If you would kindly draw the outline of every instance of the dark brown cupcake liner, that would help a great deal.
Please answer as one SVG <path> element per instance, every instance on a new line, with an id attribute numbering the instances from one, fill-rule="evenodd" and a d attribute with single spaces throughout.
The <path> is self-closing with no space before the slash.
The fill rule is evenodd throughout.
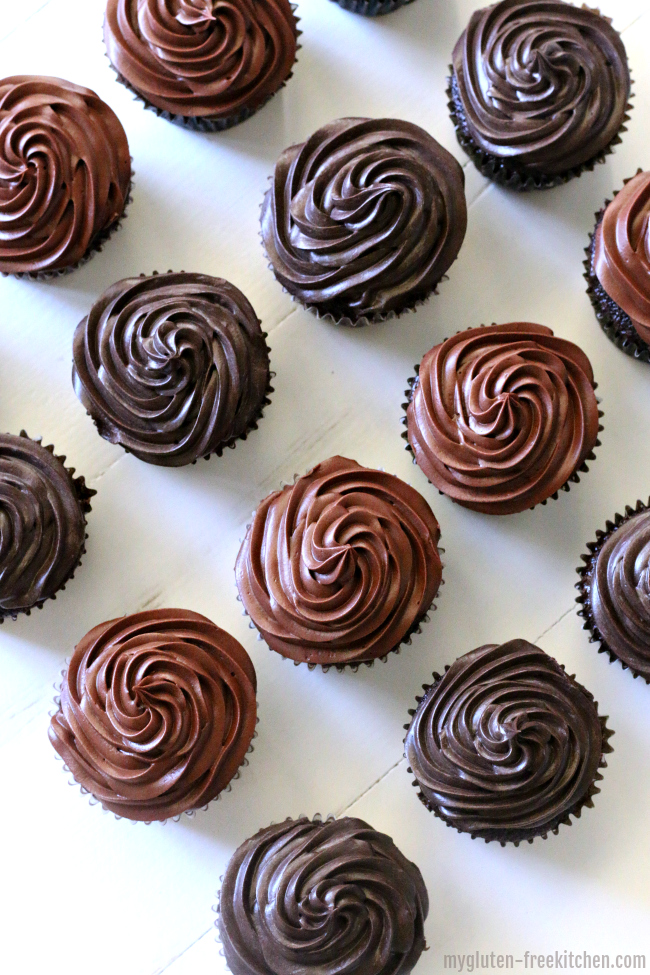
<path id="1" fill-rule="evenodd" d="M 0 272 L 3 277 L 11 277 L 41 282 L 48 282 L 70 274 L 88 263 L 96 253 L 100 253 L 105 245 L 121 226 L 122 222 L 128 217 L 127 209 L 132 201 L 132 193 L 135 182 L 135 173 L 132 166 L 130 180 L 122 212 L 118 219 L 98 233 L 92 241 L 88 249 L 79 261 L 63 268 L 33 272 Z"/>
<path id="2" fill-rule="evenodd" d="M 572 816 L 579 820 L 584 808 L 593 808 L 593 798 L 601 791 L 597 784 L 604 777 L 598 770 L 590 787 L 585 795 L 567 812 L 555 818 L 537 831 L 531 836 L 527 830 L 524 835 L 517 835 L 517 831 L 504 829 L 502 836 L 480 837 L 474 833 L 458 828 L 443 815 L 435 804 L 429 801 L 420 788 L 418 781 L 414 779 L 411 784 L 417 791 L 418 798 L 424 806 L 447 826 L 464 835 L 470 835 L 472 840 L 483 838 L 485 843 L 498 842 L 503 847 L 512 843 L 516 848 L 523 842 L 532 843 L 537 837 L 547 840 L 549 832 L 557 836 L 561 825 L 573 826 Z M 450 665 L 445 665 L 443 674 L 434 671 L 432 675 L 433 683 L 422 685 L 423 695 L 415 697 L 416 707 L 408 710 L 410 720 L 403 727 L 407 735 L 418 707 L 432 689 L 441 681 L 444 674 L 450 669 Z M 602 734 L 602 749 L 599 770 L 607 767 L 606 755 L 614 751 L 608 740 L 616 733 L 607 727 L 608 716 L 598 715 Z M 592 694 L 576 680 L 575 675 L 569 675 L 570 679 L 576 684 L 594 704 L 598 711 L 598 704 Z M 407 774 L 414 775 L 411 767 L 407 766 Z M 560 664 L 561 669 L 566 672 L 565 666 Z M 515 834 L 507 837 L 507 833 Z"/>
<path id="3" fill-rule="evenodd" d="M 408 439 L 407 420 L 407 411 L 412 399 L 415 390 L 419 382 L 419 374 L 420 364 L 416 363 L 414 367 L 415 376 L 407 378 L 408 388 L 403 392 L 407 399 L 402 405 L 403 414 L 398 421 L 406 428 L 399 436 L 406 442 L 404 449 L 411 454 L 413 464 L 418 466 L 415 454 Z M 602 446 L 598 437 L 593 448 L 580 466 L 560 487 L 547 498 L 526 510 L 533 510 L 540 505 L 544 506 L 551 500 L 558 500 L 560 491 L 569 492 L 572 484 L 580 483 L 580 475 L 590 472 L 586 461 L 592 462 L 596 460 L 595 448 Z M 452 503 L 461 504 L 438 488 L 427 478 L 428 483 L 437 490 L 439 494 L 448 498 Z M 604 418 L 604 413 L 599 408 L 598 415 L 600 419 Z M 605 429 L 600 422 L 598 428 L 599 433 Z M 596 401 L 600 407 L 601 400 L 596 396 Z M 598 388 L 598 384 L 594 383 L 594 390 Z M 460 334 L 464 330 L 459 330 L 456 334 Z M 488 327 L 484 325 L 480 327 Z"/>
<path id="4" fill-rule="evenodd" d="M 586 258 L 583 263 L 585 270 L 583 275 L 587 283 L 587 292 L 597 319 L 603 331 L 613 344 L 627 355 L 650 364 L 650 346 L 640 337 L 633 324 L 631 319 L 607 293 L 601 284 L 594 270 L 596 231 L 602 221 L 605 210 L 611 201 L 606 200 L 603 208 L 595 214 L 595 225 L 593 233 L 589 233 L 589 244 L 585 250 Z"/>
<path id="5" fill-rule="evenodd" d="M 413 2 L 413 0 L 333 0 L 342 8 L 347 11 L 369 17 L 382 16 L 394 11 Z"/>
<path id="6" fill-rule="evenodd" d="M 550 189 L 562 185 L 579 176 L 586 171 L 592 172 L 597 164 L 604 163 L 608 155 L 613 153 L 616 146 L 622 142 L 621 134 L 627 131 L 626 123 L 629 119 L 629 113 L 632 109 L 631 99 L 635 96 L 631 93 L 622 123 L 617 133 L 607 146 L 585 162 L 558 174 L 531 173 L 503 159 L 497 157 L 480 148 L 473 139 L 469 131 L 454 69 L 450 64 L 450 74 L 446 91 L 450 116 L 455 129 L 458 142 L 482 175 L 493 182 L 508 189 L 519 192 Z"/>
<path id="7" fill-rule="evenodd" d="M 74 477 L 75 468 L 65 467 L 66 455 L 56 455 L 54 445 L 47 445 L 43 447 L 62 465 L 70 477 L 82 514 L 84 529 L 87 525 L 86 515 L 91 511 L 90 499 L 97 494 L 96 490 L 87 487 L 84 476 Z M 38 601 L 30 607 L 24 609 L 6 610 L 0 609 L 0 625 L 7 619 L 17 620 L 19 615 L 30 616 L 33 609 L 41 610 L 46 603 L 51 600 L 56 600 L 58 593 L 64 591 L 69 582 L 73 579 L 76 571 L 82 564 L 82 558 L 86 553 L 85 541 L 81 549 L 77 562 L 71 569 L 58 589 L 54 594 Z M 30 438 L 25 430 L 21 430 L 19 436 L 29 440 L 42 446 L 42 438 Z M 84 538 L 86 541 L 89 535 L 85 533 Z"/>
<path id="8" fill-rule="evenodd" d="M 582 564 L 576 568 L 580 580 L 575 584 L 578 594 L 576 601 L 580 607 L 577 612 L 584 621 L 583 629 L 589 632 L 589 643 L 599 643 L 597 651 L 608 655 L 610 663 L 618 662 L 624 670 L 629 670 L 634 678 L 640 677 L 650 685 L 650 677 L 638 671 L 628 663 L 624 662 L 608 644 L 600 632 L 592 612 L 590 598 L 590 588 L 599 553 L 610 536 L 639 513 L 650 510 L 650 498 L 647 504 L 638 499 L 635 508 L 626 504 L 624 516 L 616 512 L 613 521 L 607 520 L 605 530 L 596 530 L 596 541 L 585 544 L 589 552 L 580 556 Z"/>
<path id="9" fill-rule="evenodd" d="M 221 117 L 197 116 L 186 116 L 168 111 L 153 104 L 121 74 L 113 64 L 105 51 L 110 67 L 115 74 L 117 81 L 135 96 L 135 100 L 141 102 L 145 109 L 153 112 L 156 116 L 174 124 L 196 132 L 209 133 L 223 132 L 240 124 L 259 112 L 287 83 L 292 77 L 295 66 L 298 60 L 297 53 L 301 48 L 301 44 L 296 45 L 296 55 L 292 69 L 283 82 L 269 95 L 262 101 L 254 107 L 245 107 L 230 115 Z M 298 38 L 303 34 L 298 28 L 300 19 L 296 14 L 298 6 L 294 3 L 290 4 L 294 17 L 294 23 L 296 27 L 296 37 Z"/>

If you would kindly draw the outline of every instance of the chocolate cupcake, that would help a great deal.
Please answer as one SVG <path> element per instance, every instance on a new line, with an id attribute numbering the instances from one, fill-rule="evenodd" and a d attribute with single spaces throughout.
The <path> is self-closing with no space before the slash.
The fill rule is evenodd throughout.
<path id="1" fill-rule="evenodd" d="M 19 436 L 0 434 L 0 624 L 8 617 L 15 619 L 19 613 L 29 614 L 33 608 L 42 608 L 47 599 L 53 599 L 73 576 L 85 551 L 86 515 L 91 510 L 90 499 L 96 492 L 86 487 L 83 477 L 73 477 L 74 470 L 64 468 L 65 457 L 55 455 L 53 445 L 43 447 L 40 440 L 31 440 L 23 430 Z"/>
<path id="2" fill-rule="evenodd" d="M 107 54 L 119 80 L 143 100 L 145 105 L 167 120 L 202 131 L 219 131 L 240 123 L 260 109 L 289 79 L 296 59 L 298 32 L 294 6 L 287 0 L 180 0 L 173 4 L 161 3 L 157 0 L 108 0 L 104 24 L 104 37 Z"/>
<path id="3" fill-rule="evenodd" d="M 409 975 L 425 948 L 424 924 L 429 908 L 427 889 L 418 867 L 404 857 L 391 838 L 357 818 L 319 820 L 303 817 L 264 828 L 237 849 L 226 869 L 221 888 L 217 925 L 226 963 L 232 975 L 341 975 Z"/>
<path id="4" fill-rule="evenodd" d="M 484 176 L 514 190 L 543 189 L 559 185 L 600 163 L 619 141 L 628 117 L 631 84 L 625 48 L 619 35 L 598 11 L 557 0 L 506 0 L 474 13 L 454 49 L 448 93 L 450 111 L 459 142 Z"/>
<path id="5" fill-rule="evenodd" d="M 81 787 L 92 795 L 106 810 L 135 821 L 164 820 L 205 806 L 225 789 L 246 761 L 256 726 L 256 674 L 248 654 L 236 640 L 205 617 L 187 610 L 160 609 L 145 611 L 98 625 L 84 636 L 75 649 L 63 681 L 58 712 L 52 717 L 49 734 L 52 745 Z"/>
<path id="6" fill-rule="evenodd" d="M 333 0 L 345 10 L 365 16 L 381 16 L 392 12 L 403 6 L 410 4 L 414 0 Z"/>
<path id="7" fill-rule="evenodd" d="M 602 778 L 599 770 L 607 765 L 603 755 L 612 750 L 605 718 L 600 718 L 594 698 L 547 653 L 520 638 L 501 645 L 485 645 L 458 658 L 431 686 L 424 685 L 425 693 L 406 728 L 405 753 L 423 804 L 449 826 L 489 841 L 520 843 L 557 831 L 561 824 L 571 825 L 570 815 L 579 817 L 584 806 L 593 806 L 593 796 L 600 791 L 595 783 Z"/>
<path id="8" fill-rule="evenodd" d="M 131 162 L 127 137 L 117 116 L 93 91 L 57 78 L 24 75 L 0 79 L 0 273 L 44 278 L 72 270 L 101 248 L 120 221 L 129 198 L 131 179 Z"/>
<path id="9" fill-rule="evenodd" d="M 205 274 L 171 273 L 122 280 L 111 286 L 94 304 L 88 316 L 77 326 L 73 346 L 73 384 L 78 397 L 93 419 L 101 436 L 148 463 L 173 467 L 187 465 L 233 445 L 256 427 L 270 392 L 269 351 L 258 318 L 245 296 L 229 282 Z"/>
<path id="10" fill-rule="evenodd" d="M 391 119 L 344 118 L 323 126 L 306 143 L 288 148 L 279 158 L 261 213 L 261 234 L 265 250 L 276 278 L 293 298 L 320 316 L 327 316 L 344 325 L 363 325 L 403 313 L 429 297 L 457 256 L 465 236 L 467 217 L 463 172 L 457 161 L 424 130 L 408 122 Z"/>
<path id="11" fill-rule="evenodd" d="M 369 663 L 398 649 L 415 632 L 430 608 L 441 583 L 442 569 L 438 548 L 440 528 L 427 502 L 412 488 L 391 474 L 365 468 L 343 457 L 333 457 L 262 501 L 253 517 L 236 562 L 236 581 L 244 608 L 270 648 L 295 662 L 328 667 Z"/>
<path id="12" fill-rule="evenodd" d="M 626 181 L 623 188 L 596 216 L 596 227 L 586 251 L 585 276 L 588 283 L 587 291 L 604 332 L 626 354 L 650 363 L 650 173 L 639 170 L 634 177 Z"/>
<path id="13" fill-rule="evenodd" d="M 619 660 L 625 669 L 629 668 L 635 678 L 640 676 L 650 684 L 650 506 L 637 501 L 636 508 L 626 506 L 624 515 L 616 514 L 613 521 L 607 521 L 605 531 L 596 531 L 596 541 L 588 544 L 589 554 L 581 556 L 584 564 L 578 568 L 579 577 L 577 602 L 582 605 L 579 613 L 585 620 L 584 628 L 590 631 L 592 642 L 600 642 L 599 652 L 607 652 L 611 661 Z"/>
<path id="14" fill-rule="evenodd" d="M 415 461 L 433 485 L 461 505 L 486 514 L 504 515 L 520 512 L 556 497 L 559 489 L 569 490 L 570 483 L 579 481 L 578 472 L 589 471 L 585 461 L 596 459 L 593 450 L 599 445 L 599 412 L 592 369 L 587 356 L 572 342 L 555 337 L 551 329 L 537 324 L 520 322 L 467 329 L 429 350 L 416 370 L 418 374 L 407 393 L 405 436 Z"/>

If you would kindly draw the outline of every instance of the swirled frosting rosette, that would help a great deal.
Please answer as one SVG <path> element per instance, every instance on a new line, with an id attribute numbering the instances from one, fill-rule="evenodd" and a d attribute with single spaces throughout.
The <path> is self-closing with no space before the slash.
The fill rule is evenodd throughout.
<path id="1" fill-rule="evenodd" d="M 475 12 L 453 50 L 449 105 L 459 141 L 484 175 L 515 189 L 546 188 L 563 182 L 601 161 L 620 140 L 629 105 L 631 83 L 624 44 L 608 19 L 584 5 L 579 7 L 559 0 L 506 0 Z"/>
<path id="2" fill-rule="evenodd" d="M 458 658 L 442 675 L 434 674 L 434 685 L 424 685 L 425 693 L 406 728 L 405 753 L 423 804 L 449 825 L 480 839 L 517 843 L 556 831 L 561 824 L 571 825 L 570 815 L 579 816 L 583 807 L 592 807 L 592 797 L 601 790 L 594 784 L 603 777 L 598 770 L 606 766 L 604 754 L 613 750 L 607 741 L 612 734 L 591 695 L 550 656 L 525 640 L 518 639 L 499 645 L 485 645 Z"/>
<path id="3" fill-rule="evenodd" d="M 438 551 L 439 525 L 425 500 L 412 488 L 393 475 L 363 467 L 351 460 L 337 456 L 321 463 L 292 484 L 268 496 L 257 509 L 236 561 L 237 585 L 245 610 L 271 649 L 297 662 L 326 666 L 354 665 L 383 657 L 407 640 L 426 616 L 441 583 L 442 567 Z"/>
<path id="4" fill-rule="evenodd" d="M 585 274 L 588 284 L 588 293 L 601 326 L 610 339 L 627 354 L 650 362 L 650 173 L 639 170 L 605 206 L 596 216 L 596 226 L 586 251 Z"/>
<path id="5" fill-rule="evenodd" d="M 555 336 L 549 328 L 538 324 L 520 322 L 469 329 L 459 333 L 430 350 L 422 360 L 406 406 L 406 436 L 417 463 L 433 485 L 461 505 L 488 514 L 513 514 L 542 503 L 579 478 L 577 472 L 588 470 L 585 461 L 594 459 L 593 448 L 598 446 L 599 416 L 593 373 L 588 357 L 573 343 Z"/>
<path id="6" fill-rule="evenodd" d="M 104 24 L 104 39 L 108 56 L 120 80 L 166 119 L 206 131 L 217 131 L 241 122 L 260 108 L 290 77 L 296 56 L 299 31 L 291 0 L 108 0 Z"/>
<path id="7" fill-rule="evenodd" d="M 463 172 L 457 161 L 424 130 L 410 123 L 393 119 L 341 118 L 322 127 L 303 144 L 290 147 L 281 154 L 261 210 L 261 235 L 270 265 L 278 281 L 297 301 L 315 311 L 348 325 L 366 324 L 410 309 L 430 296 L 457 256 L 465 236 L 467 217 Z"/>
<path id="8" fill-rule="evenodd" d="M 580 614 L 585 620 L 584 628 L 590 630 L 592 642 L 600 642 L 599 652 L 606 652 L 612 661 L 619 660 L 625 669 L 629 668 L 634 677 L 640 676 L 650 684 L 650 502 L 646 506 L 639 500 L 635 507 L 626 506 L 624 515 L 616 514 L 613 521 L 608 521 L 605 530 L 596 532 L 596 541 L 587 545 L 589 553 L 581 557 L 584 564 L 577 569 L 580 577 L 578 601 L 581 605 Z"/>
<path id="9" fill-rule="evenodd" d="M 0 79 L 0 273 L 44 276 L 72 269 L 100 247 L 117 225 L 128 201 L 131 179 L 131 161 L 126 134 L 116 115 L 93 91 L 57 78 L 25 75 Z"/>
<path id="10" fill-rule="evenodd" d="M 256 724 L 256 674 L 247 652 L 232 636 L 201 615 L 186 610 L 164 609 L 146 611 L 100 624 L 86 634 L 75 649 L 63 681 L 58 712 L 52 718 L 48 737 L 76 781 L 108 810 L 135 821 L 164 820 L 206 805 L 224 790 L 245 762 Z"/>
<path id="11" fill-rule="evenodd" d="M 29 612 L 34 608 L 41 608 L 47 599 L 53 599 L 72 577 L 85 551 L 86 514 L 90 511 L 90 499 L 96 492 L 86 487 L 83 477 L 73 477 L 74 471 L 64 468 L 65 457 L 56 456 L 52 445 L 43 447 L 40 440 L 31 440 L 24 431 L 18 436 L 0 434 L 0 623 L 7 617 Z"/>
<path id="12" fill-rule="evenodd" d="M 428 895 L 420 870 L 399 851 L 391 838 L 358 819 L 345 817 L 338 820 L 297 819 L 266 827 L 239 847 L 228 864 L 221 888 L 217 925 L 227 965 L 233 975 L 369 975 L 409 975 L 425 948 L 424 923 L 428 913 Z"/>
<path id="13" fill-rule="evenodd" d="M 73 342 L 73 383 L 76 393 L 105 439 L 119 444 L 145 462 L 166 466 L 181 466 L 222 451 L 255 427 L 270 394 L 269 352 L 255 312 L 243 294 L 227 281 L 204 274 L 173 273 L 126 279 L 111 286 L 93 306 L 88 316 L 78 325 Z"/>

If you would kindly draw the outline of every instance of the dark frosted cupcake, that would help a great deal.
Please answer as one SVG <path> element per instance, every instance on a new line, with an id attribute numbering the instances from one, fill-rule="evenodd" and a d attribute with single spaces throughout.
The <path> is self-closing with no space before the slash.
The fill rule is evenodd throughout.
<path id="1" fill-rule="evenodd" d="M 579 7 L 557 0 L 506 0 L 475 12 L 453 51 L 448 104 L 460 143 L 484 176 L 515 190 L 542 189 L 558 185 L 601 162 L 618 142 L 628 116 L 631 83 L 624 44 L 608 19 L 583 5 Z"/>
<path id="2" fill-rule="evenodd" d="M 596 459 L 592 449 L 599 445 L 599 416 L 593 373 L 588 357 L 573 343 L 555 336 L 550 329 L 538 324 L 520 322 L 467 329 L 431 349 L 423 358 L 410 391 L 406 417 L 408 445 L 418 465 L 435 487 L 461 505 L 488 514 L 506 515 L 521 512 L 547 500 L 579 479 L 578 472 L 587 471 L 586 461 Z"/>
<path id="3" fill-rule="evenodd" d="M 167 119 L 203 131 L 223 130 L 248 118 L 282 87 L 290 76 L 296 58 L 298 31 L 293 5 L 287 0 L 179 0 L 172 5 L 158 0 L 108 0 L 104 24 L 104 37 L 107 53 L 120 81 L 142 98 L 146 105 Z"/>
<path id="4" fill-rule="evenodd" d="M 365 16 L 381 16 L 392 12 L 414 1 L 412 0 L 334 0 L 344 9 Z"/>
<path id="5" fill-rule="evenodd" d="M 53 599 L 72 577 L 85 551 L 86 515 L 90 510 L 90 498 L 97 492 L 87 488 L 83 477 L 73 477 L 74 471 L 64 468 L 65 457 L 55 456 L 53 446 L 42 447 L 40 440 L 34 441 L 23 431 L 20 436 L 0 435 L 0 621 L 42 607 L 46 600 Z"/>
<path id="6" fill-rule="evenodd" d="M 289 819 L 261 830 L 239 847 L 228 864 L 221 889 L 217 924 L 225 958 L 232 975 L 342 975 L 409 975 L 425 948 L 424 923 L 428 913 L 428 894 L 419 868 L 403 856 L 390 837 L 377 831 L 361 820 L 346 817 L 336 820 Z"/>
<path id="7" fill-rule="evenodd" d="M 405 753 L 423 804 L 447 824 L 476 838 L 516 843 L 557 831 L 561 824 L 571 825 L 570 815 L 579 817 L 584 806 L 592 807 L 601 769 L 607 765 L 603 755 L 612 750 L 605 718 L 600 718 L 593 696 L 564 671 L 552 657 L 524 640 L 516 639 L 502 645 L 485 645 L 462 656 L 441 676 L 436 674 L 413 715 L 405 741 Z"/>
<path id="8" fill-rule="evenodd" d="M 596 226 L 587 249 L 586 274 L 589 296 L 603 330 L 617 346 L 629 355 L 650 363 L 650 173 L 639 170 L 636 176 L 625 182 L 624 186 L 596 217 Z"/>
<path id="9" fill-rule="evenodd" d="M 186 610 L 162 609 L 146 611 L 101 624 L 86 634 L 75 649 L 63 682 L 58 712 L 52 717 L 49 734 L 51 743 L 77 782 L 108 810 L 135 821 L 164 820 L 206 805 L 226 788 L 246 759 L 256 725 L 256 674 L 248 654 L 234 638 L 201 615 Z"/>
<path id="10" fill-rule="evenodd" d="M 579 612 L 585 620 L 584 628 L 590 630 L 592 642 L 600 641 L 599 652 L 607 652 L 612 661 L 618 659 L 625 669 L 629 668 L 635 678 L 640 676 L 650 684 L 650 507 L 638 500 L 636 508 L 626 507 L 624 515 L 616 514 L 613 522 L 607 521 L 605 531 L 596 531 L 596 541 L 588 544 L 589 554 L 582 557 L 584 564 L 577 569 L 580 576 L 578 602 L 583 606 Z"/>
<path id="11" fill-rule="evenodd" d="M 441 584 L 442 569 L 438 548 L 440 528 L 428 504 L 416 491 L 393 475 L 359 466 L 355 461 L 335 456 L 261 502 L 248 529 L 236 562 L 236 581 L 245 610 L 271 649 L 299 663 L 338 667 L 368 663 L 397 649 L 417 628 L 426 615 Z"/>
<path id="12" fill-rule="evenodd" d="M 269 352 L 255 312 L 243 294 L 227 281 L 204 274 L 171 273 L 122 280 L 108 288 L 75 331 L 73 350 L 73 382 L 76 393 L 105 439 L 119 444 L 145 462 L 165 466 L 182 466 L 221 451 L 256 427 L 270 392 Z"/>
<path id="13" fill-rule="evenodd" d="M 131 181 L 131 162 L 127 137 L 117 116 L 93 91 L 57 78 L 25 75 L 0 79 L 0 273 L 46 277 L 73 269 L 99 249 L 118 224 L 128 201 Z"/>
<path id="14" fill-rule="evenodd" d="M 326 315 L 345 325 L 362 325 L 405 312 L 428 298 L 456 258 L 465 236 L 467 217 L 463 172 L 457 161 L 424 130 L 408 122 L 391 119 L 343 118 L 323 126 L 306 143 L 288 148 L 279 159 L 261 210 L 262 240 L 275 277 L 296 300 L 319 315 Z"/>

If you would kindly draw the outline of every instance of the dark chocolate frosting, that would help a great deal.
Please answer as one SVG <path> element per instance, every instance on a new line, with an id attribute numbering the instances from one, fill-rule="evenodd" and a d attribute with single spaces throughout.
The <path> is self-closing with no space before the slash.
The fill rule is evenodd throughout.
<path id="1" fill-rule="evenodd" d="M 399 851 L 390 837 L 375 830 L 362 820 L 348 817 L 324 822 L 302 818 L 267 827 L 239 847 L 228 864 L 221 888 L 218 927 L 226 961 L 232 975 L 393 975 L 408 975 L 425 949 L 423 926 L 429 907 L 427 891 L 419 869 Z"/>
<path id="2" fill-rule="evenodd" d="M 355 461 L 337 456 L 321 463 L 292 484 L 268 496 L 257 509 L 235 563 L 237 583 L 243 605 L 271 649 L 297 661 L 328 666 L 359 663 L 387 655 L 406 639 L 426 614 L 438 590 L 442 571 L 437 545 L 440 535 L 438 523 L 425 500 L 412 488 L 393 475 L 359 466 Z"/>
<path id="3" fill-rule="evenodd" d="M 545 652 L 520 638 L 501 645 L 485 645 L 460 657 L 428 691 L 415 712 L 405 740 L 405 752 L 425 804 L 451 826 L 487 840 L 519 842 L 545 833 L 570 820 L 568 815 L 591 803 L 605 752 L 612 750 L 607 741 L 609 734 L 591 695 Z"/>
<path id="4" fill-rule="evenodd" d="M 20 436 L 0 435 L 0 620 L 41 605 L 50 598 L 71 578 L 84 550 L 86 520 L 85 515 L 90 509 L 89 499 L 96 493 L 86 487 L 83 478 L 76 478 L 64 467 L 65 457 L 56 457 L 52 446 L 43 447 L 39 441 L 33 441 L 23 432 Z"/>
<path id="5" fill-rule="evenodd" d="M 586 580 L 590 614 L 595 625 L 595 634 L 602 642 L 605 648 L 638 675 L 650 683 L 650 510 L 643 508 L 635 513 L 629 508 L 625 518 L 617 516 L 615 524 L 609 524 L 605 536 L 601 533 L 592 565 L 588 571 Z"/>
<path id="6" fill-rule="evenodd" d="M 49 739 L 80 785 L 117 815 L 140 821 L 163 820 L 206 805 L 226 787 L 244 761 L 254 734 L 256 719 L 256 678 L 253 664 L 243 647 L 231 636 L 203 616 L 181 609 L 150 610 L 104 623 L 89 631 L 76 647 L 63 681 L 59 710 L 51 720 Z"/>
<path id="7" fill-rule="evenodd" d="M 126 135 L 116 115 L 93 91 L 57 78 L 34 76 L 13 76 L 0 81 L 0 273 L 42 273 L 70 268 L 84 258 L 105 231 L 121 217 L 128 196 L 131 177 L 130 153 Z"/>
<path id="8" fill-rule="evenodd" d="M 453 67 L 468 133 L 479 148 L 521 170 L 556 175 L 594 159 L 613 142 L 624 120 L 630 94 L 630 79 L 625 48 L 619 35 L 597 11 L 556 0 L 504 0 L 497 4 L 475 12 L 453 50 Z"/>
<path id="9" fill-rule="evenodd" d="M 269 353 L 255 312 L 243 294 L 228 281 L 199 274 L 170 273 L 118 281 L 100 297 L 74 334 L 73 388 L 105 439 L 121 445 L 147 463 L 179 467 L 221 450 L 253 426 L 265 402 L 269 379 Z"/>
<path id="10" fill-rule="evenodd" d="M 262 208 L 261 223 L 263 244 L 277 280 L 301 303 L 355 324 L 360 319 L 373 319 L 410 308 L 430 294 L 456 258 L 464 238 L 467 221 L 463 171 L 457 161 L 424 130 L 408 122 L 390 119 L 343 118 L 323 126 L 306 143 L 288 148 L 279 159 Z"/>
<path id="11" fill-rule="evenodd" d="M 297 44 L 297 25 L 289 0 L 108 0 L 104 25 L 104 38 L 109 58 L 116 69 L 137 92 L 153 105 L 172 114 L 188 117 L 223 118 L 236 115 L 244 109 L 256 109 L 283 85 L 290 74 L 295 60 Z"/>
<path id="12" fill-rule="evenodd" d="M 623 188 L 607 206 L 596 229 L 593 270 L 605 291 L 630 318 L 635 329 L 644 342 L 650 343 L 650 172 L 640 172 L 626 183 Z"/>
<path id="13" fill-rule="evenodd" d="M 550 329 L 537 324 L 519 322 L 464 330 L 429 351 L 423 358 L 407 410 L 408 439 L 417 462 L 433 485 L 462 505 L 489 514 L 508 514 L 523 511 L 551 497 L 575 475 L 598 444 L 599 418 L 592 367 L 586 355 L 574 343 L 554 336 Z"/>

